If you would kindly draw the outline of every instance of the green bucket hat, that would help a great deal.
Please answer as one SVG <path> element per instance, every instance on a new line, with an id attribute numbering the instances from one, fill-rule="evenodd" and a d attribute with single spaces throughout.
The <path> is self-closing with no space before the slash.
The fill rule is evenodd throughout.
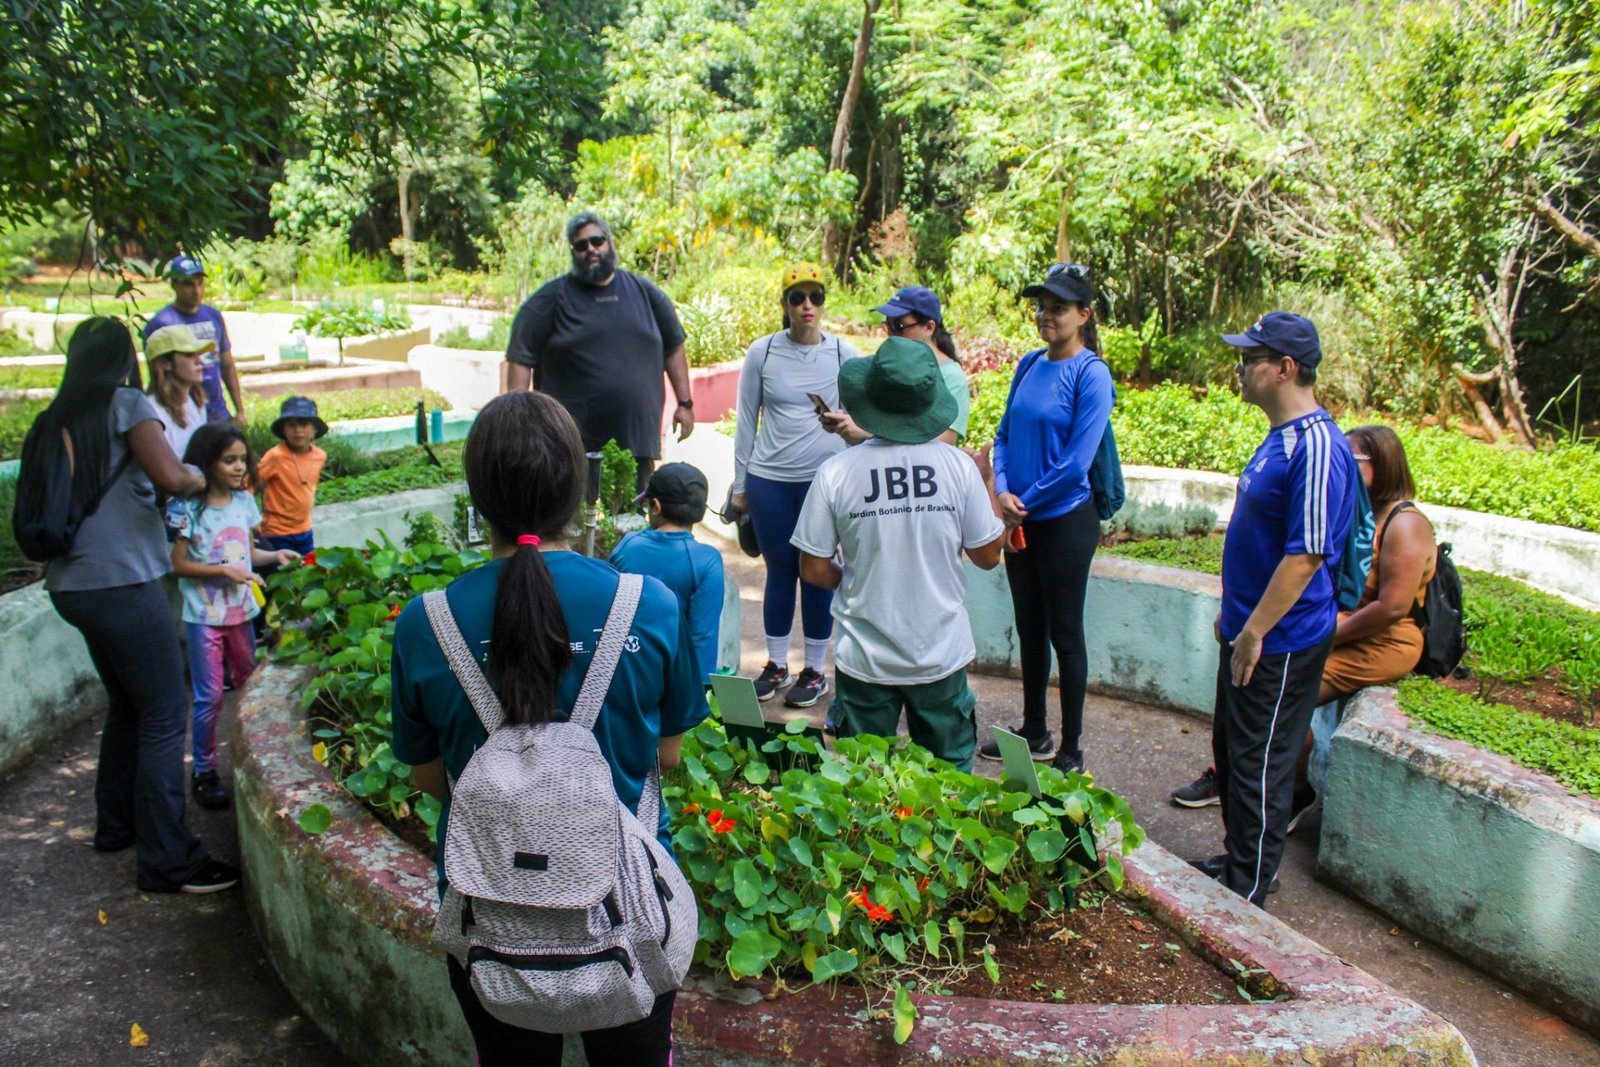
<path id="1" fill-rule="evenodd" d="M 959 409 L 956 401 L 944 384 L 933 349 L 923 342 L 901 337 L 889 337 L 872 358 L 847 360 L 840 369 L 838 379 L 841 403 L 858 425 L 879 438 L 898 443 L 916 444 L 931 440 L 951 427 Z"/>

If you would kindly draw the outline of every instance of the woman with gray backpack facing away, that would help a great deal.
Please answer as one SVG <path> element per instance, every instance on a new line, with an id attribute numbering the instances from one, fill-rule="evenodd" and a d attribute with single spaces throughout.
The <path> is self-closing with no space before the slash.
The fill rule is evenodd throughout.
<path id="1" fill-rule="evenodd" d="M 393 752 L 413 768 L 413 781 L 444 804 L 438 825 L 441 907 L 433 938 L 446 952 L 451 985 L 471 1031 L 481 1066 L 560 1064 L 565 1033 L 580 1034 L 590 1063 L 670 1064 L 672 1002 L 693 954 L 699 920 L 692 893 L 673 859 L 659 784 L 659 767 L 676 765 L 682 735 L 709 714 L 691 638 L 674 596 L 654 577 L 618 574 L 609 564 L 571 552 L 567 538 L 583 492 L 587 468 L 577 427 L 561 404 L 540 392 L 499 395 L 481 411 L 466 441 L 464 463 L 470 498 L 490 532 L 491 562 L 408 604 L 396 622 L 392 668 Z"/>

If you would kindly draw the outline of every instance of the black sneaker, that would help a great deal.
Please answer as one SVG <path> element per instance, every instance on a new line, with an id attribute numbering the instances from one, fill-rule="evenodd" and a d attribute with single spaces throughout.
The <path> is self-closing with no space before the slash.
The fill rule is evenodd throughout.
<path id="1" fill-rule="evenodd" d="M 1309 785 L 1296 791 L 1291 804 L 1291 815 L 1285 832 L 1290 835 L 1297 830 L 1305 819 L 1319 811 L 1321 803 L 1320 794 Z"/>
<path id="2" fill-rule="evenodd" d="M 218 810 L 228 807 L 230 800 L 230 793 L 221 783 L 215 770 L 193 775 L 191 786 L 192 794 L 197 803 L 206 809 Z"/>
<path id="3" fill-rule="evenodd" d="M 1215 768 L 1209 767 L 1191 785 L 1171 792 L 1171 800 L 1173 804 L 1190 808 L 1198 808 L 1220 804 L 1220 796 L 1217 789 Z"/>
<path id="4" fill-rule="evenodd" d="M 222 891 L 235 887 L 241 878 L 237 868 L 229 864 L 215 860 L 210 860 L 180 886 L 179 891 L 189 894 L 205 894 Z"/>
<path id="5" fill-rule="evenodd" d="M 1051 762 L 1052 767 L 1064 774 L 1071 773 L 1077 773 L 1081 774 L 1085 772 L 1085 765 L 1082 755 L 1072 756 L 1064 747 L 1056 752 Z"/>
<path id="6" fill-rule="evenodd" d="M 784 702 L 786 706 L 800 708 L 811 707 L 830 690 L 825 675 L 808 667 L 804 668 L 786 694 Z"/>
<path id="7" fill-rule="evenodd" d="M 1029 749 L 1034 762 L 1050 762 L 1057 753 L 1053 736 L 1047 729 L 1040 738 L 1028 738 Z M 1001 762 L 1002 758 L 997 740 L 991 739 L 979 747 L 978 755 L 982 758 Z M 1025 737 L 1022 727 L 1018 726 L 1013 732 Z"/>
<path id="8" fill-rule="evenodd" d="M 1188 863 L 1207 876 L 1215 880 L 1220 879 L 1228 858 L 1225 853 L 1203 859 L 1189 860 Z M 1275 875 L 1267 890 L 1268 895 L 1277 893 L 1280 888 L 1279 880 Z"/>
<path id="9" fill-rule="evenodd" d="M 778 690 L 789 682 L 790 675 L 786 667 L 778 665 L 770 660 L 755 680 L 754 685 L 758 699 L 762 701 L 770 699 Z"/>

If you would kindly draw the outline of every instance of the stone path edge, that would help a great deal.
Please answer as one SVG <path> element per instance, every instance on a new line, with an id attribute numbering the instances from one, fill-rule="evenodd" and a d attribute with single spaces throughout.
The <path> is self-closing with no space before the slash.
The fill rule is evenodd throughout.
<path id="1" fill-rule="evenodd" d="M 721 990 L 693 976 L 678 1000 L 676 1063 L 735 1067 L 836 1062 L 986 1064 L 1299 1064 L 1313 1047 L 1323 1064 L 1475 1065 L 1471 1050 L 1453 1026 L 1221 888 L 1151 842 L 1126 859 L 1129 895 L 1142 899 L 1202 952 L 1263 968 L 1293 996 L 1282 1003 L 1191 1007 L 1045 1004 L 916 996 L 921 1018 L 910 1043 L 894 1046 L 887 1021 L 869 1019 L 859 993 L 814 988 L 773 1001 L 754 999 L 754 990 Z M 241 700 L 231 739 L 248 909 L 269 957 L 297 1001 L 348 1054 L 364 1063 L 459 1061 L 466 1039 L 430 938 L 434 904 L 434 867 L 336 787 L 329 772 L 313 760 L 298 720 L 298 694 L 310 671 L 272 665 L 258 672 Z M 329 806 L 334 825 L 320 836 L 302 831 L 297 818 L 313 802 Z"/>

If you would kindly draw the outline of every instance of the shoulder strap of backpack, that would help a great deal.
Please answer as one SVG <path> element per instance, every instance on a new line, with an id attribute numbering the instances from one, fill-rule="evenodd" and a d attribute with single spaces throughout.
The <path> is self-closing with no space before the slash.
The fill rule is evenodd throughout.
<path id="1" fill-rule="evenodd" d="M 426 614 L 435 637 L 452 671 L 488 734 L 492 734 L 504 723 L 504 713 L 495 691 L 470 651 L 449 608 L 445 590 L 435 590 L 424 595 L 423 600 Z"/>
<path id="2" fill-rule="evenodd" d="M 589 729 L 593 728 L 612 680 L 636 613 L 642 590 L 643 576 L 638 574 L 622 574 L 598 644 L 585 676 L 582 687 L 572 710 L 569 721 Z"/>

